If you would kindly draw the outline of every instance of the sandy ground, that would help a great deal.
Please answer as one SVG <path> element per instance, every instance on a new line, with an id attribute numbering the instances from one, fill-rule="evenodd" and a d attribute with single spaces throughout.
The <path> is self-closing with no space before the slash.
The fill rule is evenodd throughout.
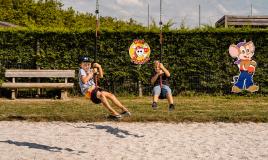
<path id="1" fill-rule="evenodd" d="M 144 160 L 150 159 L 154 160 L 193 159 L 227 159 L 225 160 L 237 159 L 268 160 L 268 123 L 244 123 L 240 124 L 224 123 L 181 123 L 177 124 L 165 123 L 117 123 L 113 122 L 97 123 L 81 123 L 43 122 L 22 122 L 16 121 L 10 122 L 2 121 L 0 124 L 0 160 L 81 160 L 79 159 L 88 160 L 94 159 L 103 160 L 123 160 L 127 159 Z"/>

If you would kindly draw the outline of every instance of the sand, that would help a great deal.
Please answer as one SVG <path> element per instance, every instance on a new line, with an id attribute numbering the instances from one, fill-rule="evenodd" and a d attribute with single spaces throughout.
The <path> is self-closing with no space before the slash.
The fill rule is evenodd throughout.
<path id="1" fill-rule="evenodd" d="M 114 122 L 92 123 L 74 123 L 52 122 L 31 122 L 9 121 L 2 121 L 0 124 L 0 160 L 81 160 L 89 160 L 93 159 L 102 160 L 161 160 L 165 159 L 169 160 L 178 159 L 186 160 L 193 159 L 204 159 L 208 160 L 215 159 L 222 159 L 226 160 L 237 159 L 268 160 L 268 123 L 181 123 L 177 124 L 167 123 L 130 123 Z"/>

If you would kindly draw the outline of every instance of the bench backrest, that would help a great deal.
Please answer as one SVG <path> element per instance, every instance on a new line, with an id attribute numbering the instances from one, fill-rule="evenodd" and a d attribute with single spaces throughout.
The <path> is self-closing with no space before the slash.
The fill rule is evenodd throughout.
<path id="1" fill-rule="evenodd" d="M 5 77 L 13 77 L 11 78 L 20 77 L 26 77 L 47 78 L 71 78 L 75 77 L 75 70 L 41 70 L 23 69 L 7 69 L 5 72 Z"/>

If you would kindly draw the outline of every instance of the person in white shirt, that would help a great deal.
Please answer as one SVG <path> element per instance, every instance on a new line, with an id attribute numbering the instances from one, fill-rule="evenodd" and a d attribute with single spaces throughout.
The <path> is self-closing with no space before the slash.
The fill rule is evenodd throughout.
<path id="1" fill-rule="evenodd" d="M 102 103 L 104 107 L 108 109 L 111 113 L 110 118 L 117 119 L 121 119 L 123 115 L 124 116 L 130 116 L 131 114 L 125 106 L 123 106 L 121 102 L 117 99 L 115 95 L 104 90 L 97 86 L 94 80 L 97 75 L 97 78 L 103 78 L 103 71 L 101 65 L 97 63 L 93 63 L 93 65 L 92 66 L 89 57 L 85 56 L 80 56 L 79 59 L 80 66 L 79 73 L 78 78 L 79 76 L 79 85 L 82 93 L 86 98 L 90 98 L 93 103 L 98 104 Z M 120 114 L 115 110 L 112 108 L 108 101 L 108 98 L 116 106 L 122 110 Z M 98 73 L 98 74 L 95 73 L 99 72 Z"/>

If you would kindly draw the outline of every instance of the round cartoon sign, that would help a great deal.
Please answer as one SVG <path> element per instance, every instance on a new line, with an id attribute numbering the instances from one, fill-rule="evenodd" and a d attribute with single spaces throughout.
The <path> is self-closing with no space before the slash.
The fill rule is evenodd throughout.
<path id="1" fill-rule="evenodd" d="M 150 53 L 151 51 L 149 46 L 148 44 L 143 41 L 145 40 L 134 40 L 129 49 L 129 54 L 131 58 L 131 61 L 136 64 L 143 64 L 147 62 L 150 58 L 149 59 Z"/>

